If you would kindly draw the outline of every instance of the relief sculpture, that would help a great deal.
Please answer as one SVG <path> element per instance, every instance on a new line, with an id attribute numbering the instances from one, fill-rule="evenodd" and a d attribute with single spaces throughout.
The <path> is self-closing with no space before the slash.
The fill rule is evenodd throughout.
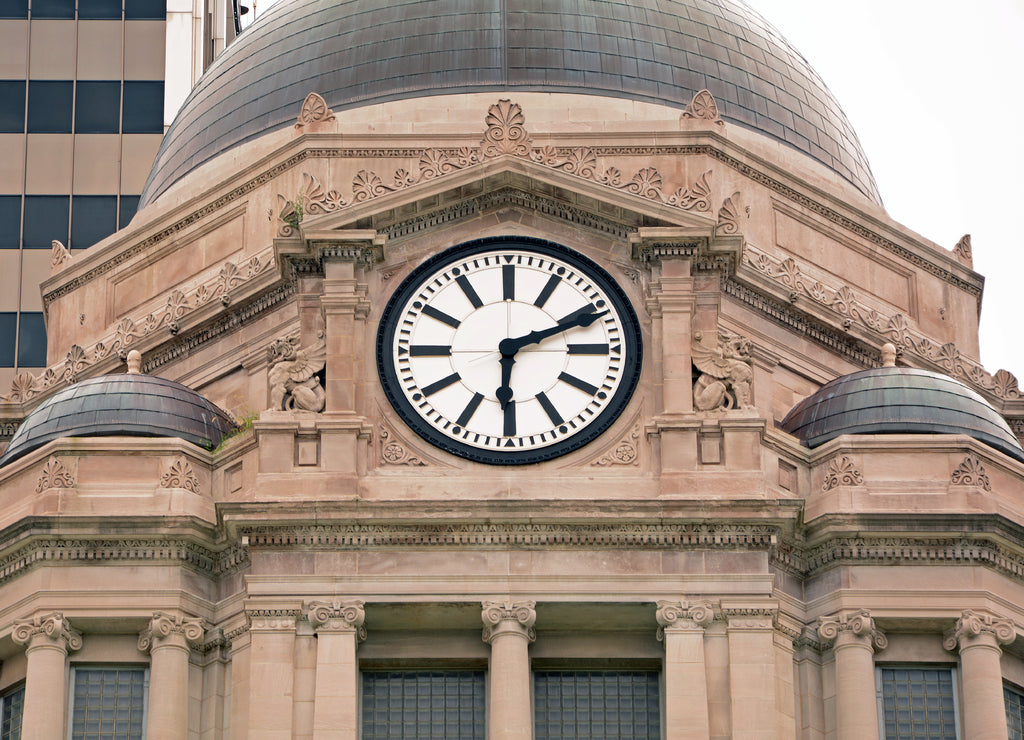
<path id="1" fill-rule="evenodd" d="M 704 344 L 702 332 L 694 332 L 692 346 L 692 363 L 700 373 L 694 385 L 694 405 L 697 410 L 704 411 L 751 408 L 752 361 L 749 354 L 750 341 L 720 328 L 717 345 L 712 347 Z"/>
<path id="2" fill-rule="evenodd" d="M 268 374 L 271 398 L 271 408 L 277 410 L 304 410 L 318 412 L 324 410 L 326 397 L 319 373 L 324 369 L 326 362 L 326 349 L 323 337 L 314 347 L 300 348 L 298 336 L 289 338 L 275 340 L 268 349 L 270 367 Z"/>

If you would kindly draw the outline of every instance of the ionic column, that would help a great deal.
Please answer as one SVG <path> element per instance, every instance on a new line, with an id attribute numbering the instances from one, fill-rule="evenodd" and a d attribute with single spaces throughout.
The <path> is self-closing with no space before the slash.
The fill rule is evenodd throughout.
<path id="1" fill-rule="evenodd" d="M 25 740 L 57 740 L 66 736 L 65 727 L 68 706 L 67 687 L 68 683 L 67 658 L 69 651 L 79 650 L 82 645 L 82 635 L 72 628 L 59 611 L 15 622 L 12 638 L 16 644 L 26 645 L 27 671 L 21 737 Z"/>
<path id="2" fill-rule="evenodd" d="M 139 650 L 151 653 L 150 684 L 146 737 L 150 740 L 184 740 L 188 735 L 188 681 L 190 649 L 188 643 L 201 641 L 205 632 L 202 620 L 174 615 L 163 612 L 154 612 L 147 628 L 140 633 L 138 643 Z"/>
<path id="3" fill-rule="evenodd" d="M 1016 630 L 1012 621 L 965 609 L 953 628 L 945 637 L 944 646 L 951 651 L 959 648 L 962 690 L 963 694 L 963 724 L 965 736 L 974 740 L 1006 740 L 1008 736 L 1000 659 L 1001 653 L 1000 644 L 1010 644 L 1016 637 Z"/>
<path id="4" fill-rule="evenodd" d="M 665 643 L 665 736 L 680 739 L 706 740 L 710 735 L 707 685 L 704 650 L 704 630 L 713 620 L 714 614 L 711 602 L 701 602 L 684 607 L 678 602 L 659 601 L 657 607 L 658 639 Z"/>
<path id="5" fill-rule="evenodd" d="M 483 640 L 490 644 L 489 740 L 529 740 L 533 733 L 529 645 L 535 638 L 534 624 L 536 619 L 535 601 L 510 602 L 483 602 Z"/>
<path id="6" fill-rule="evenodd" d="M 833 651 L 835 656 L 836 682 L 836 706 L 837 740 L 878 740 L 878 720 L 873 652 L 887 647 L 887 638 L 875 625 L 867 609 L 819 618 L 818 635 L 824 641 L 834 641 Z"/>
<path id="7" fill-rule="evenodd" d="M 313 626 L 317 641 L 313 735 L 314 740 L 340 740 L 350 738 L 354 740 L 359 737 L 358 718 L 359 674 L 356 653 L 358 643 L 366 638 L 364 604 L 360 601 L 344 602 L 311 602 L 306 605 L 307 618 Z"/>

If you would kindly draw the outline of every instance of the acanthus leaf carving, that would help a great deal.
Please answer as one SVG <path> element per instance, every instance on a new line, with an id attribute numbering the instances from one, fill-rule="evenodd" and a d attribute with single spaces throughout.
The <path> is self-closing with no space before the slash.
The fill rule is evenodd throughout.
<path id="1" fill-rule="evenodd" d="M 710 346 L 703 341 L 703 332 L 694 331 L 691 346 L 692 363 L 700 371 L 693 388 L 695 408 L 700 411 L 711 411 L 753 408 L 751 392 L 753 374 L 749 340 L 723 329 L 718 330 L 717 344 Z"/>
<path id="2" fill-rule="evenodd" d="M 65 489 L 74 488 L 76 484 L 73 473 L 58 459 L 51 456 L 47 461 L 43 468 L 35 490 L 38 493 L 51 489 Z"/>
<path id="3" fill-rule="evenodd" d="M 991 491 L 991 484 L 986 471 L 979 459 L 972 454 L 965 457 L 951 475 L 951 483 L 955 485 L 966 486 L 977 486 L 987 491 Z"/>
<path id="4" fill-rule="evenodd" d="M 846 486 L 856 486 L 863 485 L 864 481 L 863 476 L 849 456 L 838 456 L 831 459 L 827 465 L 822 487 L 824 491 L 831 490 L 841 485 Z"/>
<path id="5" fill-rule="evenodd" d="M 167 472 L 162 475 L 160 481 L 161 488 L 181 488 L 197 494 L 200 493 L 200 484 L 198 479 L 195 475 L 192 465 L 182 457 L 178 457 L 171 465 Z"/>
<path id="6" fill-rule="evenodd" d="M 484 158 L 492 158 L 506 154 L 518 156 L 528 156 L 530 149 L 531 139 L 525 128 L 525 117 L 520 106 L 508 99 L 501 99 L 495 104 L 490 106 L 485 119 L 486 129 L 481 145 Z"/>
<path id="7" fill-rule="evenodd" d="M 726 198 L 718 212 L 716 229 L 716 233 L 731 235 L 740 233 L 740 207 L 739 203 L 740 195 L 738 191 L 733 193 L 730 197 Z"/>

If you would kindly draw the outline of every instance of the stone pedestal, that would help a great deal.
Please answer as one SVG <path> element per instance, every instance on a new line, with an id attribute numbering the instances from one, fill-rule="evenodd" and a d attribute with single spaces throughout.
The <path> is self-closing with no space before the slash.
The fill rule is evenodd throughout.
<path id="1" fill-rule="evenodd" d="M 957 621 L 954 629 L 946 635 L 944 646 L 949 650 L 959 649 L 961 674 L 963 727 L 965 735 L 973 740 L 1006 740 L 1008 736 L 1000 660 L 1001 652 L 1000 645 L 1011 643 L 1017 635 L 1012 621 L 966 610 Z"/>
<path id="2" fill-rule="evenodd" d="M 876 629 L 868 611 L 860 611 L 819 618 L 818 632 L 820 639 L 834 643 L 836 674 L 836 708 L 837 740 L 877 740 L 879 734 L 873 653 L 876 649 L 881 650 L 887 646 L 887 641 L 883 633 Z"/>
<path id="3" fill-rule="evenodd" d="M 12 635 L 14 643 L 26 646 L 27 666 L 24 708 L 23 712 L 21 737 L 25 740 L 58 740 L 67 736 L 65 724 L 68 713 L 68 670 L 67 659 L 69 651 L 79 650 L 83 644 L 81 634 L 74 630 L 60 612 L 53 612 L 16 622 Z"/>
<path id="4" fill-rule="evenodd" d="M 682 740 L 703 740 L 710 736 L 707 682 L 704 649 L 704 629 L 713 621 L 714 615 L 711 603 L 704 602 L 684 607 L 681 603 L 661 601 L 657 606 L 658 638 L 665 644 L 665 736 Z"/>
<path id="5" fill-rule="evenodd" d="M 483 640 L 491 645 L 488 734 L 489 740 L 529 740 L 533 734 L 529 645 L 535 638 L 534 624 L 536 619 L 535 603 L 531 601 L 515 602 L 483 602 L 482 619 L 484 623 Z"/>
<path id="6" fill-rule="evenodd" d="M 146 737 L 150 740 L 184 740 L 188 737 L 189 669 L 190 649 L 188 643 L 201 641 L 204 634 L 203 621 L 155 611 L 147 628 L 140 634 L 138 644 L 140 650 L 150 652 L 151 657 L 149 694 Z"/>
<path id="7" fill-rule="evenodd" d="M 366 638 L 363 601 L 346 602 L 311 602 L 306 606 L 307 616 L 315 631 L 317 640 L 313 729 L 313 740 L 357 740 L 359 733 L 358 719 L 359 673 L 356 652 L 358 643 Z"/>

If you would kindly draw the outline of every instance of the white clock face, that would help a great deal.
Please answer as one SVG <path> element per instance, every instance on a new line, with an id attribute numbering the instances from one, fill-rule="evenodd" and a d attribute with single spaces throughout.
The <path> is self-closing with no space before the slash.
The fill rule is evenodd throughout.
<path id="1" fill-rule="evenodd" d="M 419 267 L 401 286 L 383 313 L 377 360 L 388 397 L 409 425 L 432 443 L 464 457 L 494 464 L 532 463 L 565 453 L 594 438 L 620 413 L 635 387 L 640 365 L 639 329 L 636 318 L 620 288 L 596 265 L 569 250 L 535 240 L 505 239 L 477 242 L 450 250 Z"/>

